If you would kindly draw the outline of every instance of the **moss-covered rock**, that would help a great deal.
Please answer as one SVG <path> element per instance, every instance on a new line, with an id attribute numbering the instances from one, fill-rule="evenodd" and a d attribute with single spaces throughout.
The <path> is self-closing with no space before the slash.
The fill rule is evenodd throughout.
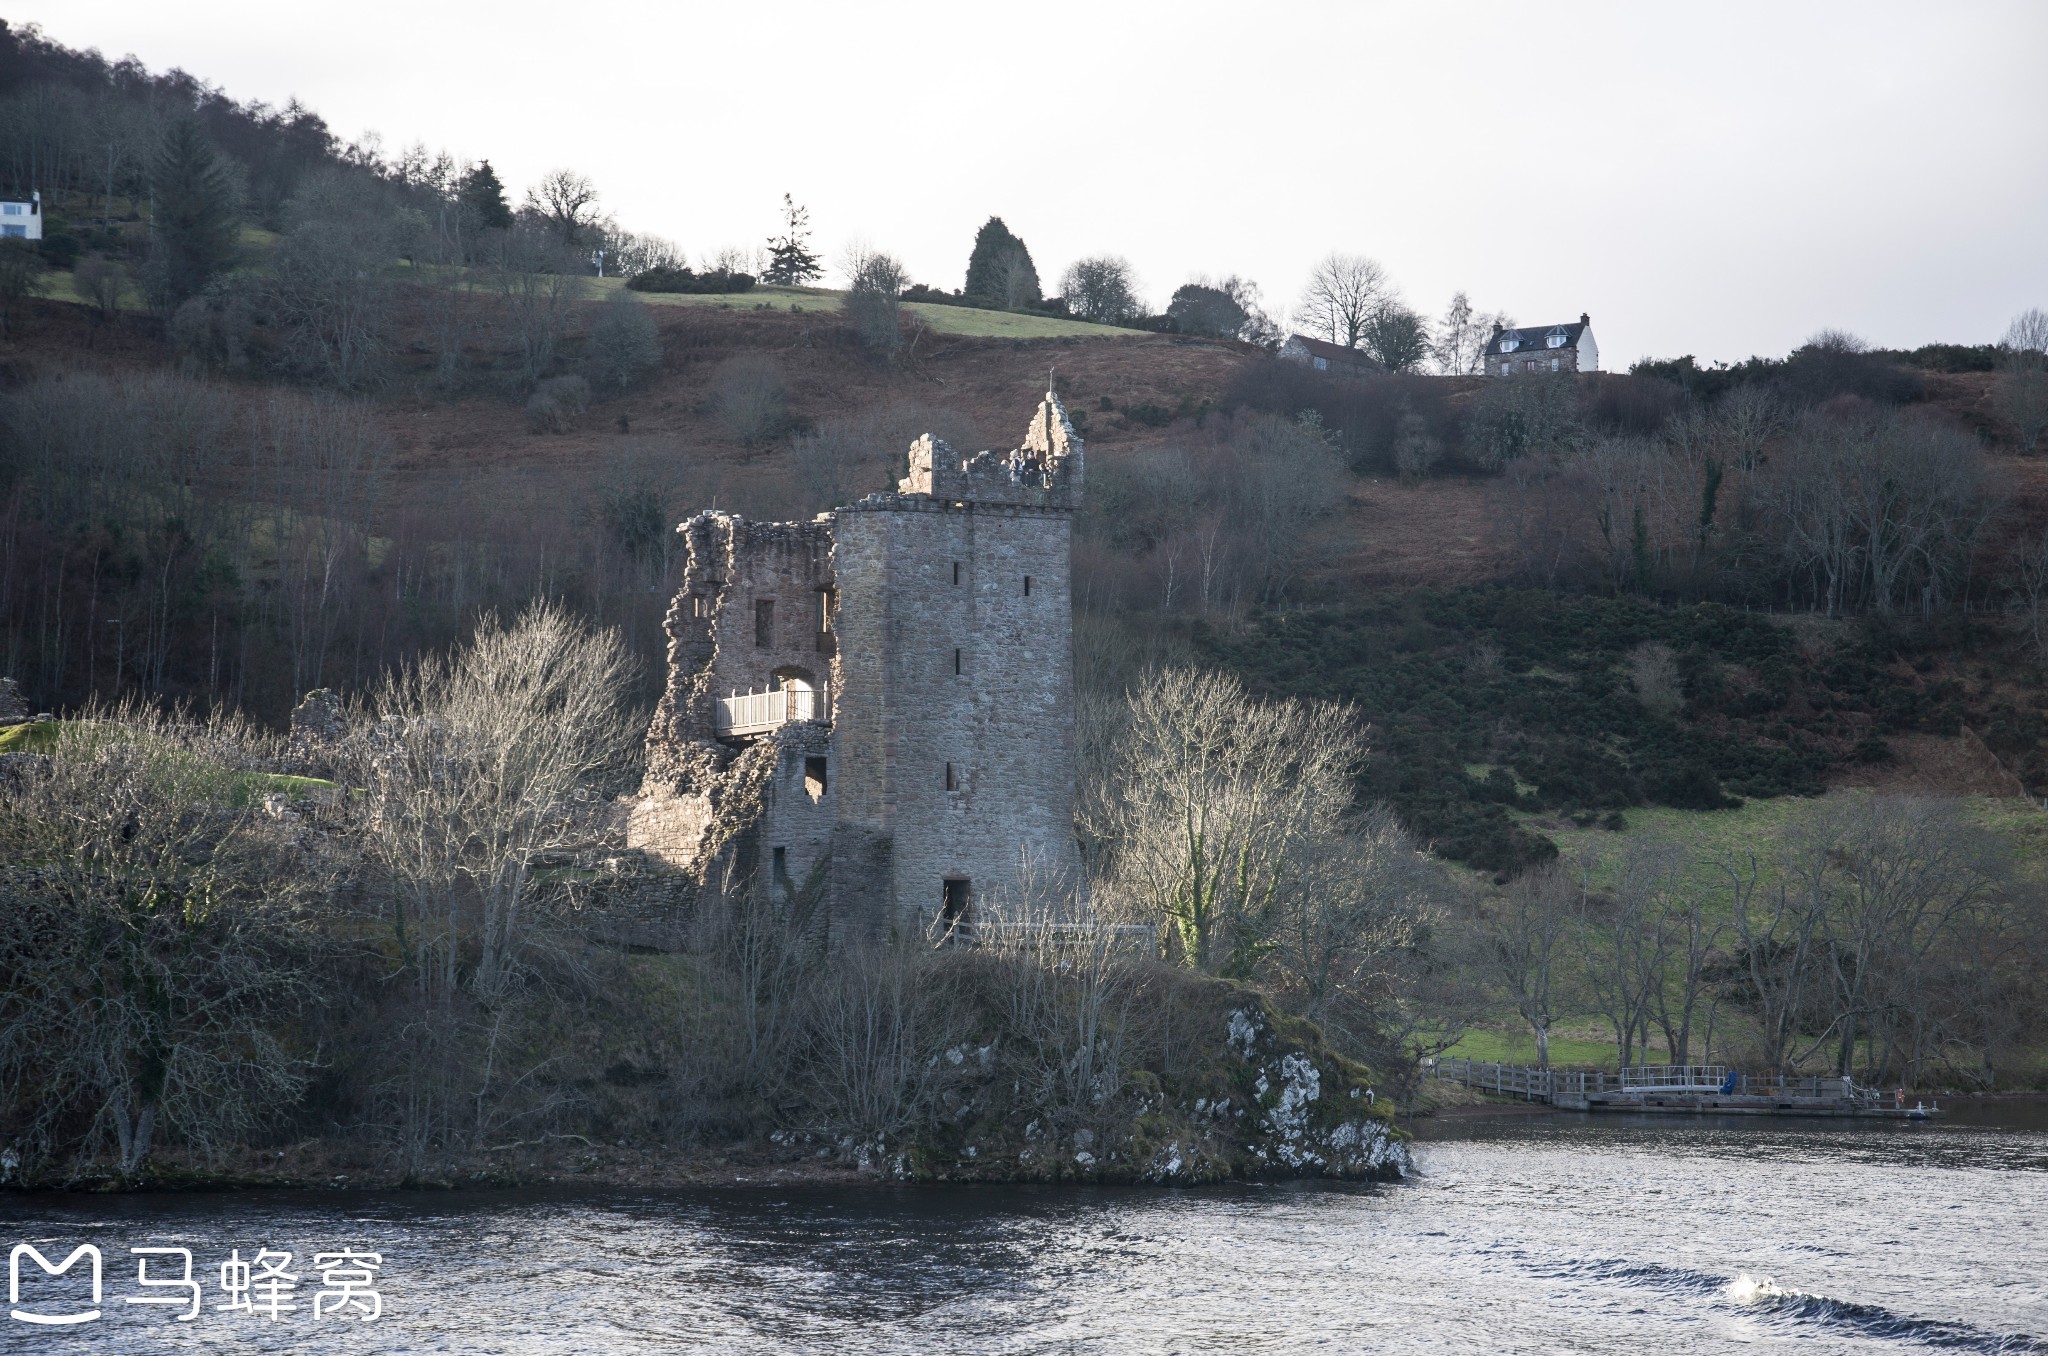
<path id="1" fill-rule="evenodd" d="M 1410 1168 L 1407 1140 L 1376 1093 L 1370 1070 L 1331 1049 L 1315 1025 L 1280 1012 L 1257 990 L 1224 981 L 1173 976 L 1181 1017 L 1187 1021 L 1195 1051 L 1164 1069 L 1136 1068 L 1082 1125 L 1032 1097 L 1001 1056 L 1000 1036 L 983 1045 L 956 1046 L 942 1055 L 956 1070 L 944 1096 L 948 1113 L 896 1154 L 872 1145 L 860 1154 L 874 1171 L 931 1181 L 1059 1181 L 1187 1183 L 1275 1177 L 1398 1178 Z"/>

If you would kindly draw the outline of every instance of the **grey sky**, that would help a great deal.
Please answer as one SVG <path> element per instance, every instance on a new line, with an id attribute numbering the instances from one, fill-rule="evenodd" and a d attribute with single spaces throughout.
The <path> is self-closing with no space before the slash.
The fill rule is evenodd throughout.
<path id="1" fill-rule="evenodd" d="M 1288 4 L 643 4 L 294 3 L 239 0 L 3 0 L 0 12 L 66 43 L 189 70 L 242 99 L 305 99 L 345 137 L 376 129 L 390 152 L 413 140 L 493 162 L 516 190 L 558 164 L 588 172 L 623 225 L 672 237 L 693 254 L 762 240 L 785 188 L 807 205 L 828 259 L 855 235 L 904 257 L 917 280 L 958 287 L 974 229 L 993 212 L 1027 240 L 1048 283 L 1077 255 L 1114 251 L 1132 259 L 1155 306 L 1193 272 L 1248 274 L 1284 307 L 1317 257 L 1335 248 L 1379 257 L 1419 308 L 1437 315 L 1455 288 L 1528 324 L 1592 314 L 1607 365 L 1692 351 L 1704 360 L 1781 353 L 1820 327 L 1844 327 L 1884 345 L 1995 340 L 2017 310 L 2048 305 L 2048 4 Z"/>

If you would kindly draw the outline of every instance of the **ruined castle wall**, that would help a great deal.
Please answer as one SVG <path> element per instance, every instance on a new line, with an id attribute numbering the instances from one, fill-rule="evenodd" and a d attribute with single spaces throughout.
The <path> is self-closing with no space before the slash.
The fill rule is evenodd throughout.
<path id="1" fill-rule="evenodd" d="M 861 879 L 857 866 L 839 872 L 841 903 L 886 922 L 921 926 L 940 910 L 946 877 L 968 877 L 981 904 L 1015 887 L 1020 858 L 1029 852 L 1040 871 L 1080 876 L 1071 816 L 1074 784 L 1070 514 L 1062 509 L 897 496 L 873 500 L 838 512 L 834 566 L 840 582 L 841 695 L 834 742 L 839 751 L 843 864 L 880 839 L 889 845 L 887 882 Z"/>
<path id="2" fill-rule="evenodd" d="M 753 523 L 727 513 L 701 513 L 681 526 L 687 553 L 684 580 L 664 619 L 669 639 L 669 679 L 650 729 L 648 777 L 630 823 L 628 842 L 692 873 L 732 839 L 737 817 L 749 823 L 760 807 L 752 804 L 766 769 L 738 770 L 736 751 L 715 740 L 716 699 L 738 692 L 772 690 L 783 673 L 799 672 L 815 686 L 829 686 L 832 636 L 820 631 L 820 598 L 832 588 L 830 523 Z M 773 605 L 765 619 L 756 610 L 762 601 Z"/>

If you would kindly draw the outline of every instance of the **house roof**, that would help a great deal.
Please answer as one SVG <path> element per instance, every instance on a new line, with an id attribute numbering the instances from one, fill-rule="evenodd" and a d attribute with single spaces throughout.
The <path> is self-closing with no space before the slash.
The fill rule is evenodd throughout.
<path id="1" fill-rule="evenodd" d="M 1291 342 L 1297 343 L 1312 356 L 1339 362 L 1377 372 L 1385 370 L 1382 365 L 1362 351 L 1302 334 L 1296 334 L 1291 337 Z"/>
<path id="2" fill-rule="evenodd" d="M 1485 351 L 1488 356 L 1495 356 L 1503 352 L 1546 351 L 1556 348 L 1577 349 L 1583 334 L 1590 328 L 1589 316 L 1583 315 L 1579 321 L 1552 325 L 1520 326 L 1498 332 L 1491 337 Z M 1549 342 L 1550 337 L 1562 333 L 1564 344 L 1552 346 Z M 1512 337 L 1517 341 L 1515 349 L 1504 350 L 1501 345 Z"/>

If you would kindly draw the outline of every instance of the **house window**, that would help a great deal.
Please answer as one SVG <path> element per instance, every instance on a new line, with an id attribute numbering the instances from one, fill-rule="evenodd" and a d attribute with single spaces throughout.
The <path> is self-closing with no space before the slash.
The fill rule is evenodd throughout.
<path id="1" fill-rule="evenodd" d="M 1536 359 L 1525 360 L 1525 369 L 1532 372 L 1538 370 L 1539 365 Z"/>
<path id="2" fill-rule="evenodd" d="M 1568 336 L 1566 331 L 1562 325 L 1553 327 L 1546 333 L 1546 348 L 1562 348 L 1567 342 Z"/>
<path id="3" fill-rule="evenodd" d="M 1504 377 L 1511 375 L 1512 365 L 1510 362 L 1504 361 L 1500 364 L 1500 375 Z"/>
<path id="4" fill-rule="evenodd" d="M 755 602 L 755 630 L 757 647 L 765 648 L 772 646 L 774 633 L 774 600 L 764 599 Z"/>
<path id="5" fill-rule="evenodd" d="M 804 765 L 805 777 L 804 784 L 806 793 L 815 802 L 820 801 L 828 789 L 828 764 L 826 756 L 806 756 Z"/>
<path id="6" fill-rule="evenodd" d="M 18 203 L 8 203 L 0 206 L 0 215 L 13 216 L 25 215 L 25 209 L 23 205 Z"/>
<path id="7" fill-rule="evenodd" d="M 1500 338 L 1499 349 L 1501 353 L 1512 353 L 1519 347 L 1520 337 L 1518 331 L 1510 330 L 1503 333 Z"/>
<path id="8" fill-rule="evenodd" d="M 944 788 L 949 792 L 957 792 L 960 788 L 960 772 L 957 764 L 948 761 L 945 765 L 944 780 Z"/>
<path id="9" fill-rule="evenodd" d="M 942 886 L 942 918 L 945 931 L 950 934 L 957 929 L 971 928 L 971 910 L 972 902 L 971 879 L 963 877 L 945 877 Z"/>
<path id="10" fill-rule="evenodd" d="M 1560 371 L 1560 359 L 1553 356 L 1550 360 L 1550 371 L 1555 372 Z"/>
<path id="11" fill-rule="evenodd" d="M 1024 596 L 1030 596 L 1032 588 L 1032 577 L 1026 574 L 1023 578 L 1023 592 Z"/>
<path id="12" fill-rule="evenodd" d="M 1329 363 L 1328 359 L 1319 356 L 1312 359 L 1316 370 L 1326 371 L 1329 367 Z"/>
<path id="13" fill-rule="evenodd" d="M 26 227 L 22 225 L 6 224 L 8 225 L 0 225 L 0 235 L 9 238 L 26 238 Z"/>

